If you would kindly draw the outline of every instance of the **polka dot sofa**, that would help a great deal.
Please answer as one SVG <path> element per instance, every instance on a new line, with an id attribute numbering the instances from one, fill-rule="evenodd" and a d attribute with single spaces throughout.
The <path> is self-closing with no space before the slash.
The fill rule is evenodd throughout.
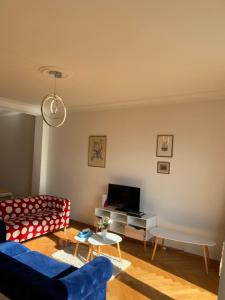
<path id="1" fill-rule="evenodd" d="M 66 199 L 47 195 L 39 195 L 39 196 L 5 200 L 0 201 L 0 242 L 8 240 L 20 242 L 51 232 L 59 230 L 68 227 L 69 223 L 70 207 L 70 201 Z"/>

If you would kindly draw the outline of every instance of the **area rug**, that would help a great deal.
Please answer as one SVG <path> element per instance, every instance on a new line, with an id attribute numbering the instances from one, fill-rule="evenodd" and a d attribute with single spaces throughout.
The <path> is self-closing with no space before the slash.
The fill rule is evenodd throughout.
<path id="1" fill-rule="evenodd" d="M 75 246 L 71 245 L 62 250 L 60 250 L 52 254 L 53 257 L 58 260 L 69 264 L 74 266 L 78 268 L 82 267 L 86 262 L 87 253 L 88 251 L 88 247 L 83 245 L 79 246 L 78 256 L 74 257 L 74 247 Z M 113 256 L 106 254 L 101 253 L 101 256 L 105 256 L 106 257 L 112 262 L 113 266 L 113 274 L 110 280 L 111 280 L 117 276 L 131 265 L 131 262 L 127 260 L 123 259 L 120 261 L 118 257 Z M 95 256 L 98 254 L 94 251 L 93 254 Z"/>

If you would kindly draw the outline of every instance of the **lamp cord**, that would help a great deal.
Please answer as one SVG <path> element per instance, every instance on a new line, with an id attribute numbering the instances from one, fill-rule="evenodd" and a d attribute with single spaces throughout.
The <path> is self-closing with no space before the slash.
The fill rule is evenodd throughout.
<path id="1" fill-rule="evenodd" d="M 56 76 L 54 76 L 54 90 L 53 94 L 56 95 Z"/>

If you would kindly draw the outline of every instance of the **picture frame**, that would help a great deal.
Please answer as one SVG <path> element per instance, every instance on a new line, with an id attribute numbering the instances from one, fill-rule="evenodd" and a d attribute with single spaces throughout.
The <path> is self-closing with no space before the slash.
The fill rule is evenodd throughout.
<path id="1" fill-rule="evenodd" d="M 158 161 L 157 164 L 157 173 L 166 174 L 170 174 L 170 162 L 160 161 Z"/>
<path id="2" fill-rule="evenodd" d="M 173 157 L 173 145 L 174 135 L 160 134 L 161 135 L 157 135 L 157 139 L 156 154 L 157 157 Z"/>
<path id="3" fill-rule="evenodd" d="M 107 136 L 103 135 L 92 135 L 90 136 L 89 136 L 88 155 L 88 166 L 93 167 L 98 167 L 105 168 L 106 162 L 106 152 Z"/>

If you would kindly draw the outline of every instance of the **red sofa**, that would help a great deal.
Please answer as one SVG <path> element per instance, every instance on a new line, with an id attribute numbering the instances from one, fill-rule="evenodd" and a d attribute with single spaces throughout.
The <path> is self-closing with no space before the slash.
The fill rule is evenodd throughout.
<path id="1" fill-rule="evenodd" d="M 47 195 L 40 196 L 30 197 L 0 201 L 0 223 L 1 241 L 5 233 L 5 240 L 12 240 L 17 242 L 21 242 L 47 233 L 67 228 L 69 224 L 70 208 L 70 201 L 66 199 Z"/>

